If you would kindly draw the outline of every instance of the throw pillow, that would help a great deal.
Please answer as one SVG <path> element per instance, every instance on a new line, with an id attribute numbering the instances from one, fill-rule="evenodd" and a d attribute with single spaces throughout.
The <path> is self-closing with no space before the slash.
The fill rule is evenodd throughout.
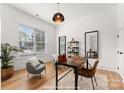
<path id="1" fill-rule="evenodd" d="M 29 58 L 26 60 L 32 64 L 32 66 L 34 66 L 34 67 L 38 65 L 39 63 L 38 59 L 34 56 L 34 57 Z"/>

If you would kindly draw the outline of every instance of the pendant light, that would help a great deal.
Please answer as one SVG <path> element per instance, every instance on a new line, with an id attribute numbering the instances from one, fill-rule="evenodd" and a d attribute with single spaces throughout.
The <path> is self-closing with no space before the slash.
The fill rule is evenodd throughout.
<path id="1" fill-rule="evenodd" d="M 58 5 L 58 12 L 53 15 L 53 21 L 56 23 L 60 23 L 64 21 L 64 17 L 62 13 L 59 12 L 59 3 L 57 3 Z"/>

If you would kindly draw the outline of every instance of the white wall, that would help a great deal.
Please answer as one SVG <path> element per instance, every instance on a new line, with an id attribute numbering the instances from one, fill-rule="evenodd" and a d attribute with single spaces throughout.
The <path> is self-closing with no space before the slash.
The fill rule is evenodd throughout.
<path id="1" fill-rule="evenodd" d="M 118 33 L 120 33 L 120 36 L 119 36 L 119 42 L 118 43 L 119 43 L 118 50 L 124 53 L 124 4 L 118 4 L 118 6 L 117 6 L 117 28 L 118 28 Z M 122 54 L 120 55 L 120 54 L 118 54 L 118 62 L 119 62 L 120 69 L 119 72 L 120 72 L 120 74 L 123 76 L 123 79 L 124 79 L 124 54 L 123 55 Z M 124 80 L 123 81 L 124 81 Z"/>
<path id="2" fill-rule="evenodd" d="M 109 9 L 105 11 L 101 11 L 101 13 L 99 13 L 85 17 L 81 18 L 76 19 L 78 20 L 73 20 L 67 23 L 65 23 L 57 28 L 57 38 L 58 40 L 58 36 L 65 35 L 67 36 L 67 42 L 71 40 L 74 36 L 74 39 L 79 41 L 80 43 L 80 55 L 84 56 L 84 33 L 90 31 L 98 30 L 99 32 L 99 50 L 100 62 L 99 67 L 103 67 L 108 69 L 115 69 L 119 66 L 117 60 L 117 43 L 116 32 L 117 34 L 116 25 L 117 25 L 116 18 L 116 7 L 111 8 L 113 9 Z M 66 20 L 68 20 L 67 18 Z"/>
<path id="3" fill-rule="evenodd" d="M 35 18 L 27 14 L 17 10 L 7 5 L 3 4 L 2 5 L 2 15 L 1 19 L 2 23 L 2 30 L 1 34 L 2 38 L 0 39 L 2 39 L 2 43 L 5 42 L 6 42 L 12 45 L 19 47 L 19 24 L 23 24 L 31 27 L 36 28 L 42 31 L 46 31 L 47 33 L 47 52 L 48 53 L 37 56 L 44 61 L 47 62 L 51 60 L 51 54 L 55 52 L 56 48 L 56 33 L 55 29 L 56 30 L 54 26 L 45 22 Z M 25 67 L 25 58 L 17 58 L 20 60 L 16 60 L 15 65 L 14 63 L 15 67 L 15 70 L 20 69 Z"/>

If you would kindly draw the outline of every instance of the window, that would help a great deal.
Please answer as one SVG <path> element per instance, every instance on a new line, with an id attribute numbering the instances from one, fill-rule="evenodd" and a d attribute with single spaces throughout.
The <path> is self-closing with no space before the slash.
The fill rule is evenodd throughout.
<path id="1" fill-rule="evenodd" d="M 21 24 L 19 29 L 20 31 L 20 35 L 19 33 L 20 37 L 19 35 L 20 44 L 20 48 L 24 50 L 26 52 L 45 52 L 46 50 L 46 33 L 37 29 L 22 25 Z"/>

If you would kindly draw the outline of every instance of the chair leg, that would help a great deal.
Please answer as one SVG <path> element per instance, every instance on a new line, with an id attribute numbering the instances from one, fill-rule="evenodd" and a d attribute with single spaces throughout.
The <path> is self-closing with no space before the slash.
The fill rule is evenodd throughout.
<path id="1" fill-rule="evenodd" d="M 93 85 L 93 90 L 95 90 L 94 83 L 93 84 L 93 79 L 91 77 L 92 87 Z"/>
<path id="2" fill-rule="evenodd" d="M 96 79 L 94 75 L 94 79 L 96 83 L 96 86 L 98 86 L 97 80 Z"/>

